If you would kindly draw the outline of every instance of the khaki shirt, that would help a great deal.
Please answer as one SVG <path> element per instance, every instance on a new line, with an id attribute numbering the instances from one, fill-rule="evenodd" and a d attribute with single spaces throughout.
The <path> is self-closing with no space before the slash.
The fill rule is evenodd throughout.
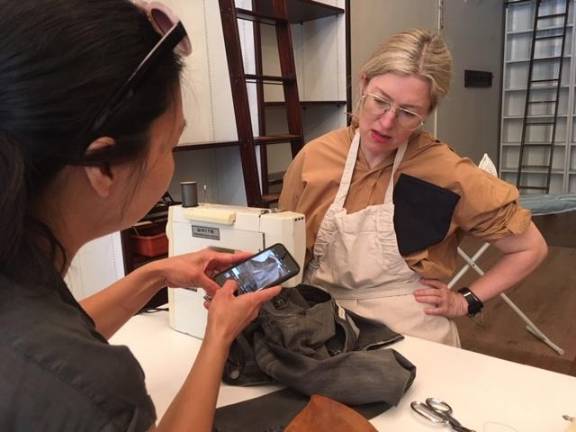
<path id="1" fill-rule="evenodd" d="M 448 233 L 442 241 L 423 250 L 405 256 L 406 262 L 412 269 L 423 277 L 443 279 L 447 278 L 456 270 L 457 256 L 457 247 L 466 233 L 486 241 L 494 241 L 510 235 L 523 233 L 529 226 L 531 218 L 530 212 L 518 205 L 519 193 L 515 187 L 478 168 L 470 159 L 460 157 L 448 146 L 427 133 L 423 132 L 412 137 L 394 180 L 402 173 L 418 178 L 454 192 L 460 196 L 452 217 Z M 287 170 L 279 203 L 279 208 L 306 214 L 307 248 L 307 259 L 311 259 L 314 244 L 321 223 L 327 210 L 334 200 L 354 133 L 353 128 L 343 128 L 331 132 L 308 143 L 299 153 Z M 389 182 L 394 154 L 377 166 L 371 169 L 360 150 L 345 205 L 346 210 L 351 213 L 361 210 L 369 206 L 383 203 L 385 192 Z"/>

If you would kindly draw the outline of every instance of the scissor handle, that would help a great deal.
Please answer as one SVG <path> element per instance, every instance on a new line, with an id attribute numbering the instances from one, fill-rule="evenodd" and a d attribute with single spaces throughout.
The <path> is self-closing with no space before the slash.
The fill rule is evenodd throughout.
<path id="1" fill-rule="evenodd" d="M 447 403 L 439 399 L 435 398 L 427 398 L 425 402 L 432 410 L 448 415 L 450 415 L 453 411 L 450 405 Z"/>
<path id="2" fill-rule="evenodd" d="M 410 404 L 412 410 L 427 420 L 435 424 L 446 424 L 450 421 L 440 412 L 438 412 L 431 408 L 428 404 L 420 402 L 414 401 Z"/>

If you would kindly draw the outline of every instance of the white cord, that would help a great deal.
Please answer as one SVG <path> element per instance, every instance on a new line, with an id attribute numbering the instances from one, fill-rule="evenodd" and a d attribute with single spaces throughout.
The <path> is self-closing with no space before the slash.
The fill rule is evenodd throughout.
<path id="1" fill-rule="evenodd" d="M 519 431 L 511 426 L 502 423 L 490 421 L 489 422 L 485 422 L 483 426 L 483 432 L 519 432 Z"/>

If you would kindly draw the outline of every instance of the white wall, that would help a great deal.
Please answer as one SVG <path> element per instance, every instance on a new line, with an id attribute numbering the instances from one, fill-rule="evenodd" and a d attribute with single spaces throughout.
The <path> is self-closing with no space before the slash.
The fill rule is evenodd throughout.
<path id="1" fill-rule="evenodd" d="M 340 14 L 324 18 L 291 25 L 291 30 L 296 69 L 298 80 L 299 100 L 306 101 L 346 100 L 346 35 L 345 16 Z M 302 111 L 302 121 L 305 143 L 331 130 L 345 126 L 346 122 L 346 110 L 342 107 L 325 105 L 309 107 Z M 275 30 L 270 26 L 262 26 L 263 74 L 272 75 L 280 75 L 279 57 Z M 292 159 L 290 144 L 268 145 L 268 173 L 281 173 L 285 171 Z M 285 107 L 268 107 L 266 111 L 266 125 L 268 134 L 279 134 L 288 132 Z M 282 86 L 264 86 L 264 97 L 266 101 L 284 101 Z M 343 0 L 325 2 L 343 8 Z"/>
<path id="2" fill-rule="evenodd" d="M 182 89 L 187 126 L 180 141 L 181 145 L 210 142 L 224 142 L 237 140 L 237 134 L 225 48 L 218 1 L 212 0 L 167 0 L 163 2 L 171 7 L 182 20 L 189 34 L 193 49 L 192 55 L 185 59 L 185 67 Z M 176 168 L 170 191 L 176 200 L 180 198 L 180 181 L 197 181 L 200 188 L 199 200 L 239 205 L 245 205 L 246 201 L 240 155 L 238 147 L 230 147 L 177 152 L 175 156 Z M 245 52 L 251 52 L 252 40 L 251 22 L 239 22 L 242 44 Z M 245 56 L 245 69 L 247 73 L 254 73 L 253 57 Z M 255 86 L 249 86 L 249 97 L 255 98 Z M 243 0 L 238 6 L 247 7 L 247 2 Z M 253 126 L 257 117 L 253 115 Z"/>
<path id="3" fill-rule="evenodd" d="M 351 50 L 352 72 L 352 103 L 356 102 L 359 96 L 358 81 L 360 68 L 364 64 L 383 41 L 394 33 L 417 27 L 432 30 L 437 29 L 438 19 L 438 5 L 437 0 L 351 0 Z"/>
<path id="4" fill-rule="evenodd" d="M 485 152 L 496 162 L 498 153 L 498 135 L 503 39 L 503 0 L 445 0 L 444 17 L 444 35 L 453 55 L 454 65 L 452 84 L 449 95 L 441 104 L 438 111 L 438 136 L 453 147 L 459 154 L 467 156 L 477 163 Z M 464 88 L 464 69 L 487 71 L 493 73 L 493 83 L 491 88 Z"/>
<path id="5" fill-rule="evenodd" d="M 182 90 L 184 102 L 184 109 L 188 126 L 185 130 L 181 140 L 182 144 L 211 141 L 234 141 L 237 137 L 235 124 L 225 120 L 234 117 L 229 78 L 218 1 L 210 0 L 167 0 L 163 2 L 168 5 L 184 23 L 190 38 L 193 52 L 185 61 L 185 67 Z"/>
<path id="6" fill-rule="evenodd" d="M 105 288 L 124 276 L 124 266 L 122 252 L 121 242 L 119 233 L 114 233 L 89 242 L 80 249 L 74 258 L 65 277 L 66 282 L 72 293 L 78 301 Z"/>
<path id="7" fill-rule="evenodd" d="M 495 161 L 497 154 L 499 111 L 499 95 L 501 67 L 503 0 L 444 0 L 442 21 L 444 36 L 454 56 L 454 73 L 450 94 L 441 104 L 435 116 L 428 121 L 427 128 L 453 147 L 458 153 L 478 161 L 483 153 L 488 153 Z M 360 67 L 384 39 L 394 33 L 416 27 L 434 30 L 439 29 L 439 0 L 351 0 L 352 61 L 353 101 L 358 99 L 358 79 Z M 483 70 L 492 72 L 494 76 L 493 85 L 488 89 L 464 88 L 464 69 Z"/>

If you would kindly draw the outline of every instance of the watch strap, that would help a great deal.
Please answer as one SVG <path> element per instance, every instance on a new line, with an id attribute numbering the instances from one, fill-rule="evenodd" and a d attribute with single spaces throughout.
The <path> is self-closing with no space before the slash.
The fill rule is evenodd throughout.
<path id="1" fill-rule="evenodd" d="M 484 305 L 482 301 L 467 287 L 464 287 L 457 290 L 463 295 L 468 304 L 468 316 L 472 317 L 476 315 L 483 309 Z"/>

